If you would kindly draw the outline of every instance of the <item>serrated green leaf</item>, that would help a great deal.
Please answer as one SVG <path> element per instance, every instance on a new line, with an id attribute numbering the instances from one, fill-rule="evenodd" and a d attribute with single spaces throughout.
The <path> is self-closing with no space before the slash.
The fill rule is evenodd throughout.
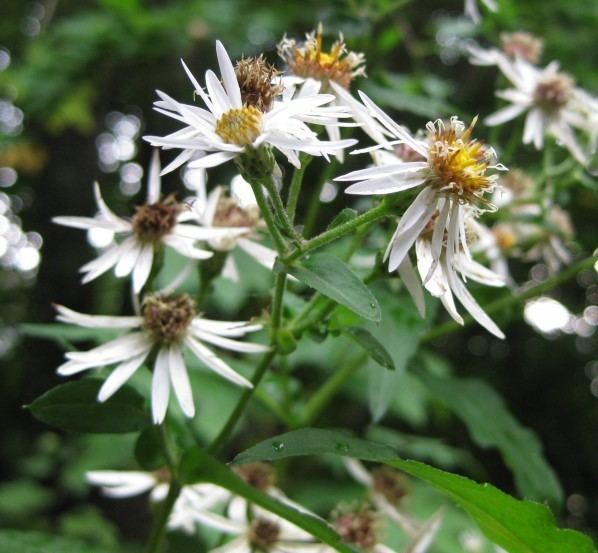
<path id="1" fill-rule="evenodd" d="M 183 484 L 191 484 L 199 482 L 209 482 L 221 486 L 263 508 L 291 522 L 342 553 L 355 553 L 354 549 L 340 541 L 340 537 L 333 528 L 322 519 L 302 511 L 299 511 L 246 483 L 227 467 L 199 448 L 192 448 L 185 453 L 181 462 L 179 476 Z"/>
<path id="2" fill-rule="evenodd" d="M 473 379 L 459 379 L 455 377 L 438 377 L 422 370 L 412 371 L 432 394 L 451 409 L 466 425 L 474 441 L 484 448 L 495 447 L 500 451 L 505 463 L 513 472 L 517 487 L 524 497 L 540 501 L 548 500 L 554 504 L 561 504 L 563 497 L 563 492 L 554 472 L 543 457 L 541 444 L 534 432 L 520 424 L 509 411 L 501 397 L 489 386 L 481 380 Z"/>
<path id="3" fill-rule="evenodd" d="M 60 385 L 50 390 L 35 400 L 28 408 L 34 417 L 47 424 L 69 431 L 88 433 L 123 433 L 139 431 L 149 423 L 148 415 L 143 407 L 144 398 L 129 386 L 124 386 L 108 400 L 102 403 L 97 401 L 98 392 L 103 383 L 100 379 L 86 378 L 81 380 Z"/>
<path id="4" fill-rule="evenodd" d="M 381 317 L 380 307 L 376 298 L 363 282 L 354 274 L 348 266 L 335 256 L 323 253 L 313 255 L 303 261 L 301 265 L 284 266 L 284 269 L 300 281 L 340 304 L 348 308 L 365 319 L 372 321 L 380 321 Z M 274 270 L 280 270 L 280 264 Z"/>
<path id="5" fill-rule="evenodd" d="M 549 508 L 538 503 L 516 499 L 488 484 L 479 484 L 467 478 L 440 470 L 420 462 L 400 459 L 394 454 L 394 450 L 386 445 L 350 437 L 343 432 L 323 429 L 303 429 L 292 431 L 261 442 L 241 453 L 235 458 L 235 462 L 252 462 L 260 460 L 272 460 L 308 454 L 334 454 L 384 463 L 425 481 L 445 494 L 470 515 L 489 539 L 511 553 L 596 553 L 596 548 L 588 537 L 576 531 L 559 529 Z"/>
<path id="6" fill-rule="evenodd" d="M 4 553 L 107 553 L 107 550 L 94 547 L 77 540 L 66 539 L 52 535 L 35 532 L 29 532 L 6 529 L 0 530 L 0 551 Z M 110 548 L 110 552 L 115 553 L 114 548 Z"/>
<path id="7" fill-rule="evenodd" d="M 343 329 L 343 332 L 352 338 L 357 344 L 361 346 L 376 363 L 388 370 L 394 371 L 396 369 L 392 358 L 386 349 L 379 340 L 374 337 L 367 329 L 360 327 L 352 326 Z"/>

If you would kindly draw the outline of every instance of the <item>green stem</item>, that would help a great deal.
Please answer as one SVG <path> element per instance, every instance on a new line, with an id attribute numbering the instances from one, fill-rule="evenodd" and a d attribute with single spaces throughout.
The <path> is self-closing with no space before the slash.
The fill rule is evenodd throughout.
<path id="1" fill-rule="evenodd" d="M 308 426 L 313 423 L 347 380 L 349 380 L 362 365 L 367 357 L 367 355 L 358 355 L 353 358 L 352 362 L 344 363 L 339 370 L 334 371 L 328 379 L 311 397 L 306 405 L 302 419 L 302 426 Z"/>
<path id="2" fill-rule="evenodd" d="M 241 417 L 247 405 L 253 394 L 254 389 L 260 382 L 270 364 L 276 355 L 276 350 L 272 349 L 263 356 L 251 380 L 254 388 L 248 388 L 244 390 L 235 408 L 229 417 L 223 428 L 213 442 L 209 446 L 206 451 L 211 454 L 217 453 L 231 435 L 237 423 Z"/>
<path id="3" fill-rule="evenodd" d="M 278 189 L 271 175 L 265 179 L 263 183 L 269 194 L 269 198 L 272 205 L 275 217 L 288 237 L 292 238 L 296 243 L 301 244 L 302 238 L 293 227 L 283 203 Z"/>
<path id="4" fill-rule="evenodd" d="M 286 244 L 276 224 L 264 193 L 262 184 L 258 182 L 254 182 L 248 181 L 252 183 L 252 188 L 262 216 L 274 241 L 277 250 L 279 254 L 286 251 Z"/>
<path id="5" fill-rule="evenodd" d="M 287 202 L 287 212 L 290 223 L 293 224 L 295 217 L 297 205 L 303 181 L 305 171 L 310 162 L 314 158 L 311 156 L 303 156 L 301 160 L 301 167 L 294 170 L 289 190 Z"/>
<path id="6" fill-rule="evenodd" d="M 161 550 L 165 535 L 168 519 L 181 490 L 181 487 L 173 477 L 173 479 L 170 484 L 167 496 L 163 503 L 160 505 L 158 513 L 154 521 L 146 550 L 146 553 L 157 553 Z"/>
<path id="7" fill-rule="evenodd" d="M 338 166 L 338 160 L 334 157 L 320 174 L 320 177 L 313 190 L 310 190 L 310 202 L 308 206 L 304 224 L 304 236 L 308 237 L 311 233 L 315 225 L 318 213 L 321 206 L 320 196 L 324 186 Z"/>
<path id="8" fill-rule="evenodd" d="M 271 348 L 262 358 L 255 371 L 251 380 L 253 387 L 244 390 L 237 404 L 219 434 L 207 449 L 208 453 L 213 454 L 217 453 L 233 432 L 236 425 L 243 414 L 247 405 L 270 365 L 277 353 L 276 341 L 277 339 L 277 333 L 281 325 L 282 320 L 283 300 L 287 276 L 286 273 L 279 273 L 276 277 L 276 281 L 273 296 L 271 320 L 271 332 L 270 336 Z"/>
<path id="9" fill-rule="evenodd" d="M 548 291 L 562 283 L 574 277 L 582 270 L 590 268 L 598 261 L 598 257 L 594 256 L 590 256 L 569 267 L 560 273 L 548 279 L 543 282 L 520 293 L 504 297 L 494 301 L 483 307 L 484 311 L 489 314 L 499 311 L 513 304 L 519 303 L 540 295 Z M 433 329 L 420 338 L 420 343 L 425 343 L 462 328 L 462 326 L 452 320 Z M 470 315 L 464 318 L 464 327 L 470 324 L 474 321 Z"/>
<path id="10" fill-rule="evenodd" d="M 289 263 L 306 254 L 352 232 L 361 225 L 373 222 L 388 215 L 392 209 L 392 205 L 386 201 L 382 201 L 380 204 L 351 220 L 345 223 L 328 230 L 313 238 L 305 242 L 301 248 L 296 248 L 286 256 L 281 259 L 286 263 Z"/>

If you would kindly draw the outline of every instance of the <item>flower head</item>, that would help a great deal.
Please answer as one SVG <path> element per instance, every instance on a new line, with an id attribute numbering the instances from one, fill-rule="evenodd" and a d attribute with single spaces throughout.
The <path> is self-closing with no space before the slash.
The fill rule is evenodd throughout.
<path id="1" fill-rule="evenodd" d="M 154 422 L 159 423 L 163 421 L 168 406 L 171 385 L 185 416 L 192 417 L 195 411 L 192 391 L 182 351 L 187 349 L 199 362 L 226 379 L 240 386 L 252 387 L 251 383 L 236 372 L 206 346 L 204 342 L 228 350 L 247 353 L 262 353 L 268 348 L 260 344 L 244 343 L 233 339 L 261 329 L 261 325 L 242 322 L 228 322 L 205 319 L 196 314 L 194 301 L 185 294 L 179 296 L 148 295 L 144 298 L 141 315 L 129 317 L 117 316 L 98 316 L 82 314 L 62 306 L 56 306 L 59 321 L 91 328 L 105 328 L 126 329 L 130 332 L 86 352 L 71 352 L 66 354 L 67 361 L 57 369 L 58 373 L 65 376 L 91 369 L 112 365 L 116 367 L 105 381 L 98 394 L 98 400 L 102 402 L 111 397 L 144 363 L 152 351 L 157 352 L 153 366 L 152 389 L 152 410 Z"/>
<path id="2" fill-rule="evenodd" d="M 485 119 L 485 123 L 492 126 L 499 125 L 511 120 L 527 112 L 523 134 L 523 144 L 534 144 L 536 149 L 543 149 L 545 135 L 550 135 L 567 148 L 576 160 L 583 164 L 588 163 L 588 157 L 575 136 L 574 129 L 585 131 L 593 140 L 598 134 L 598 100 L 576 87 L 572 77 L 560 71 L 558 65 L 554 62 L 542 69 L 536 67 L 517 57 L 514 61 L 507 63 L 503 61 L 499 67 L 515 87 L 497 92 L 497 96 L 509 101 L 510 105 L 499 110 Z"/>
<path id="3" fill-rule="evenodd" d="M 184 124 L 182 129 L 164 137 L 150 136 L 145 137 L 151 144 L 165 148 L 178 148 L 184 150 L 163 172 L 168 172 L 189 161 L 189 167 L 213 167 L 245 154 L 249 155 L 263 148 L 275 148 L 285 155 L 291 164 L 299 167 L 298 152 L 304 152 L 316 156 L 327 156 L 353 144 L 355 140 L 321 141 L 306 123 L 320 108 L 334 99 L 333 95 L 321 94 L 275 102 L 280 87 L 266 81 L 274 72 L 261 58 L 240 61 L 235 69 L 222 43 L 217 41 L 216 48 L 222 83 L 213 71 L 208 70 L 205 77 L 207 93 L 201 86 L 183 62 L 183 67 L 207 109 L 180 103 L 158 90 L 160 100 L 155 104 L 156 110 Z M 346 116 L 337 110 L 328 113 L 328 117 Z"/>
<path id="4" fill-rule="evenodd" d="M 381 158 L 381 165 L 352 172 L 336 179 L 340 181 L 357 181 L 346 189 L 348 193 L 364 195 L 391 194 L 418 187 L 422 187 L 414 200 L 404 213 L 386 250 L 385 259 L 389 259 L 389 271 L 398 270 L 408 288 L 413 291 L 419 310 L 423 312 L 423 295 L 417 291 L 417 279 L 408 259 L 408 251 L 420 237 L 430 237 L 432 263 L 423 279 L 425 285 L 435 273 L 442 259 L 446 259 L 445 267 L 450 273 L 449 286 L 476 320 L 499 338 L 504 336 L 467 291 L 457 275 L 461 254 L 471 260 L 467 240 L 465 218 L 494 208 L 487 197 L 495 188 L 498 176 L 494 171 L 507 169 L 497 162 L 495 150 L 472 137 L 474 122 L 467 127 L 454 116 L 446 123 L 440 120 L 427 124 L 427 136 L 415 137 L 395 122 L 364 94 L 360 93 L 365 105 L 375 117 L 396 140 L 382 143 L 377 147 L 391 149 L 394 142 L 404 144 L 421 156 L 419 161 L 404 161 L 389 153 Z M 463 321 L 452 308 L 450 312 L 457 322 Z M 465 268 L 460 273 L 465 276 Z"/>
<path id="5" fill-rule="evenodd" d="M 244 106 L 253 106 L 263 113 L 269 111 L 273 106 L 275 99 L 282 94 L 284 88 L 278 76 L 279 72 L 274 66 L 268 63 L 262 55 L 256 57 L 244 58 L 237 62 L 235 66 L 235 73 L 240 89 L 242 102 Z"/>
<path id="6" fill-rule="evenodd" d="M 544 46 L 542 39 L 535 36 L 530 33 L 521 31 L 510 33 L 501 33 L 500 38 L 501 48 L 504 53 L 511 58 L 519 57 L 531 63 L 538 63 L 540 59 Z"/>
<path id="7" fill-rule="evenodd" d="M 324 50 L 323 43 L 323 27 L 320 22 L 318 29 L 306 34 L 306 40 L 302 43 L 297 43 L 294 39 L 290 39 L 285 36 L 278 46 L 279 55 L 286 63 L 290 72 L 295 76 L 317 80 L 326 84 L 332 81 L 347 89 L 354 78 L 365 74 L 365 59 L 364 54 L 347 50 L 342 33 L 328 51 Z"/>
<path id="8" fill-rule="evenodd" d="M 87 283 L 113 268 L 116 277 L 123 277 L 132 274 L 134 292 L 139 293 L 147 281 L 152 268 L 155 255 L 161 247 L 170 247 L 182 255 L 194 259 L 206 259 L 212 256 L 212 252 L 195 246 L 196 241 L 214 237 L 214 233 L 201 229 L 197 224 L 197 217 L 187 205 L 177 202 L 172 195 L 162 199 L 160 191 L 159 158 L 154 154 L 150 170 L 146 203 L 136 209 L 134 216 L 130 219 L 119 217 L 111 211 L 102 198 L 98 184 L 93 185 L 99 213 L 94 217 L 61 216 L 53 218 L 54 223 L 87 230 L 100 229 L 112 231 L 120 240 L 112 244 L 97 258 L 81 267 L 84 274 L 83 282 Z"/>

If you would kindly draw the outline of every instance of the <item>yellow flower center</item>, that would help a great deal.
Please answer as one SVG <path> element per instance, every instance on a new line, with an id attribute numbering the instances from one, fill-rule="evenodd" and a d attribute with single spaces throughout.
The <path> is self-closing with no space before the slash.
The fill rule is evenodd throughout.
<path id="1" fill-rule="evenodd" d="M 429 161 L 431 172 L 429 183 L 440 191 L 457 196 L 460 201 L 471 203 L 482 203 L 487 205 L 487 200 L 482 199 L 483 193 L 490 191 L 494 186 L 498 176 L 485 174 L 494 156 L 493 150 L 476 139 L 471 139 L 471 134 L 476 120 L 467 128 L 454 116 L 447 125 L 439 120 L 434 123 L 428 123 L 427 127 L 430 134 Z"/>
<path id="2" fill-rule="evenodd" d="M 239 146 L 245 146 L 253 143 L 261 133 L 262 127 L 262 112 L 254 106 L 245 106 L 241 108 L 234 108 L 227 111 L 221 115 L 216 124 L 215 131 L 225 142 L 235 144 Z"/>

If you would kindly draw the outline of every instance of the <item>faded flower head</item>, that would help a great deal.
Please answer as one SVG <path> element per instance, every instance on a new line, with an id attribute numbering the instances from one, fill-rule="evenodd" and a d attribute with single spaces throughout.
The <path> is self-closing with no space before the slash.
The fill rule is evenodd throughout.
<path id="1" fill-rule="evenodd" d="M 378 542 L 378 532 L 380 528 L 380 519 L 374 510 L 367 504 L 359 505 L 340 505 L 332 514 L 334 521 L 334 527 L 344 542 L 356 545 L 361 549 L 366 550 L 371 550 Z"/>
<path id="2" fill-rule="evenodd" d="M 262 221 L 259 210 L 258 205 L 250 205 L 243 208 L 236 199 L 223 195 L 218 200 L 213 219 L 211 224 L 215 227 L 219 227 L 240 228 L 240 227 L 253 228 L 261 226 Z"/>
<path id="3" fill-rule="evenodd" d="M 275 474 L 271 466 L 265 463 L 259 462 L 238 466 L 235 471 L 239 477 L 243 479 L 246 483 L 259 490 L 266 491 L 273 487 L 276 479 Z"/>
<path id="4" fill-rule="evenodd" d="M 175 198 L 172 195 L 159 202 L 144 205 L 136 207 L 136 212 L 132 220 L 132 230 L 141 243 L 157 243 L 166 235 L 170 233 L 177 223 L 178 215 L 182 212 L 183 208 L 182 204 L 176 202 Z"/>
<path id="5" fill-rule="evenodd" d="M 251 546 L 259 551 L 266 552 L 278 541 L 281 529 L 279 525 L 272 521 L 262 518 L 257 518 L 253 520 L 249 529 L 248 538 L 249 543 Z"/>
<path id="6" fill-rule="evenodd" d="M 406 476 L 398 471 L 386 466 L 376 468 L 372 471 L 373 487 L 376 492 L 382 494 L 391 505 L 396 505 L 408 494 L 408 480 Z"/>
<path id="7" fill-rule="evenodd" d="M 143 328 L 150 333 L 152 337 L 156 342 L 163 343 L 178 343 L 182 341 L 186 335 L 188 326 L 196 315 L 195 304 L 194 300 L 187 294 L 183 294 L 179 296 L 166 297 L 157 295 L 149 295 L 144 298 L 141 310 L 143 318 Z"/>
<path id="8" fill-rule="evenodd" d="M 290 39 L 285 36 L 278 47 L 279 55 L 286 63 L 289 69 L 294 75 L 305 78 L 311 78 L 325 83 L 332 81 L 347 89 L 354 78 L 365 74 L 365 59 L 363 54 L 347 50 L 343 35 L 339 33 L 339 38 L 334 42 L 329 51 L 323 50 L 323 28 L 321 23 L 317 30 L 308 34 L 304 42 L 298 44 L 294 39 Z"/>
<path id="9" fill-rule="evenodd" d="M 575 82 L 571 76 L 561 72 L 556 72 L 547 75 L 539 79 L 533 93 L 533 97 L 536 104 L 546 113 L 551 114 L 558 111 L 567 105 L 573 97 Z"/>
<path id="10" fill-rule="evenodd" d="M 272 108 L 275 98 L 281 94 L 283 90 L 283 86 L 275 81 L 280 72 L 272 65 L 268 63 L 262 55 L 255 57 L 243 58 L 235 64 L 235 73 L 240 89 L 242 102 L 244 106 L 252 106 L 256 108 L 261 112 L 267 112 Z"/>
<path id="11" fill-rule="evenodd" d="M 500 38 L 502 51 L 508 56 L 512 58 L 519 57 L 531 63 L 538 63 L 542 54 L 544 46 L 543 40 L 535 36 L 530 33 L 521 31 L 510 33 L 501 33 Z"/>

